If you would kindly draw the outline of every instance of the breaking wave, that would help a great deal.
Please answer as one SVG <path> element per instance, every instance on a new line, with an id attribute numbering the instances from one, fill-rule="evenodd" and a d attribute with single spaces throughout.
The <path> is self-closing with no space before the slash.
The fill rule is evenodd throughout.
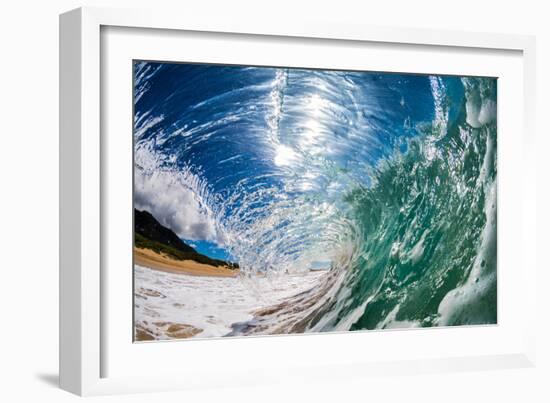
<path id="1" fill-rule="evenodd" d="M 135 182 L 137 207 L 157 208 L 161 221 L 186 239 L 208 239 L 222 246 L 240 266 L 242 277 L 252 281 L 257 276 L 276 278 L 319 270 L 324 271 L 313 288 L 256 312 L 253 320 L 234 324 L 231 335 L 437 326 L 496 323 L 496 192 L 497 180 L 496 79 L 270 68 L 146 63 L 135 64 Z"/>

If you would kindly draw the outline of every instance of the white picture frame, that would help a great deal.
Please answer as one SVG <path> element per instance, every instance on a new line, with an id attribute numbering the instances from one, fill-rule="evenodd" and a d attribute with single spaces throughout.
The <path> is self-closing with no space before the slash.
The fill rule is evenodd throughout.
<path id="1" fill-rule="evenodd" d="M 218 37 L 233 36 L 252 37 L 257 42 L 295 41 L 307 47 L 314 41 L 329 41 L 334 48 L 348 44 L 375 44 L 379 47 L 391 46 L 412 47 L 420 51 L 435 49 L 442 52 L 467 50 L 475 56 L 493 52 L 512 52 L 521 69 L 519 92 L 520 116 L 509 121 L 523 132 L 499 155 L 499 166 L 505 167 L 512 152 L 520 147 L 522 168 L 512 180 L 522 185 L 508 211 L 517 215 L 514 224 L 517 230 L 506 242 L 515 241 L 518 246 L 512 253 L 519 264 L 521 281 L 509 280 L 509 286 L 522 296 L 524 312 L 535 312 L 536 264 L 533 236 L 536 232 L 535 199 L 535 136 L 534 132 L 535 52 L 534 38 L 529 36 L 373 27 L 324 21 L 278 21 L 231 18 L 225 20 L 165 11 L 82 8 L 60 15 L 60 384 L 63 389 L 81 395 L 90 395 L 251 384 L 312 379 L 330 380 L 384 373 L 391 375 L 415 373 L 533 366 L 535 361 L 535 321 L 528 316 L 514 321 L 505 335 L 505 327 L 485 329 L 441 329 L 436 333 L 423 333 L 419 330 L 383 333 L 358 332 L 346 334 L 314 336 L 315 342 L 308 341 L 309 336 L 232 339 L 231 350 L 239 354 L 259 355 L 266 349 L 274 351 L 263 363 L 244 360 L 239 364 L 237 355 L 218 358 L 232 364 L 232 375 L 210 370 L 208 366 L 202 365 L 192 373 L 179 374 L 171 367 L 157 377 L 147 372 L 134 373 L 121 365 L 116 371 L 108 370 L 106 363 L 120 351 L 127 352 L 111 361 L 125 361 L 129 354 L 160 357 L 187 349 L 187 358 L 199 361 L 184 343 L 150 343 L 161 347 L 145 351 L 114 343 L 105 328 L 110 322 L 104 319 L 110 315 L 109 290 L 105 283 L 106 247 L 103 234 L 106 219 L 102 210 L 109 199 L 106 194 L 110 174 L 104 147 L 116 147 L 100 135 L 109 129 L 102 119 L 102 96 L 110 90 L 103 87 L 101 58 L 110 53 L 103 53 L 102 31 L 109 28 L 155 30 L 160 45 L 162 33 L 171 33 L 165 47 L 178 40 L 177 33 L 216 33 Z M 340 361 L 336 354 L 323 361 L 316 360 L 310 347 L 332 350 L 344 336 L 352 344 L 389 338 L 398 343 L 422 343 L 421 339 L 468 339 L 476 331 L 483 338 L 511 336 L 510 341 L 489 352 L 482 344 L 477 350 L 442 350 L 429 354 L 368 358 L 359 355 Z M 227 350 L 227 340 L 205 340 L 186 345 L 202 355 L 212 350 L 220 354 Z M 279 359 L 280 352 L 288 350 L 301 353 Z M 436 72 L 440 72 L 446 63 L 443 57 Z M 509 219 L 499 212 L 499 221 Z M 132 340 L 125 334 L 122 344 Z M 492 66 L 480 67 L 490 72 Z M 508 180 L 504 169 L 504 181 Z"/>

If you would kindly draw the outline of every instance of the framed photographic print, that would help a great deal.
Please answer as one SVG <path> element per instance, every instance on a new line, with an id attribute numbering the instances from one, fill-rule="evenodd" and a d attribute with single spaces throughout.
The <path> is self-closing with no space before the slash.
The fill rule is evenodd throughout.
<path id="1" fill-rule="evenodd" d="M 221 21 L 131 10 L 80 9 L 61 15 L 61 212 L 60 379 L 63 388 L 82 395 L 267 382 L 271 372 L 290 380 L 298 373 L 316 380 L 335 375 L 429 371 L 530 366 L 534 355 L 532 324 L 525 315 L 533 301 L 535 263 L 527 233 L 534 233 L 532 147 L 533 39 L 521 36 L 389 29 L 299 21 L 281 26 L 260 21 Z"/>
<path id="2" fill-rule="evenodd" d="M 134 66 L 134 328 L 136 341 L 397 328 L 497 324 L 497 119 L 497 77 L 440 76 L 396 73 L 159 62 L 136 60 Z"/>

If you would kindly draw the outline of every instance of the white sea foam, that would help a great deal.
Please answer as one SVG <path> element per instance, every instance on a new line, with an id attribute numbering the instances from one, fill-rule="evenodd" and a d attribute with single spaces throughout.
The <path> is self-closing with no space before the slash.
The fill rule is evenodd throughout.
<path id="1" fill-rule="evenodd" d="M 465 324 L 487 323 L 487 319 L 484 315 L 493 315 L 492 311 L 488 313 L 483 310 L 476 310 L 477 316 L 473 314 L 474 310 L 468 308 L 473 304 L 477 304 L 495 288 L 496 272 L 491 268 L 496 267 L 496 246 L 497 226 L 496 203 L 497 199 L 496 182 L 488 182 L 486 175 L 482 172 L 480 179 L 487 195 L 485 201 L 484 209 L 486 221 L 481 237 L 482 241 L 468 277 L 464 284 L 446 294 L 438 308 L 439 319 L 438 324 L 444 326 L 459 322 Z M 493 152 L 493 147 L 489 138 L 487 144 L 487 155 Z M 488 164 L 486 157 L 484 165 Z"/>
<path id="2" fill-rule="evenodd" d="M 434 123 L 440 127 L 440 134 L 444 135 L 446 131 L 448 118 L 448 109 L 446 105 L 446 92 L 444 84 L 442 78 L 437 76 L 430 76 L 429 79 L 433 97 L 434 97 L 434 108 L 435 116 Z"/>
<path id="3" fill-rule="evenodd" d="M 420 327 L 420 322 L 416 321 L 401 320 L 397 320 L 396 317 L 398 313 L 400 308 L 400 304 L 397 304 L 392 310 L 386 317 L 384 320 L 379 323 L 376 327 L 378 329 L 392 329 L 409 328 Z"/>
<path id="4" fill-rule="evenodd" d="M 479 128 L 496 120 L 497 108 L 496 101 L 488 97 L 482 95 L 482 91 L 488 91 L 492 88 L 485 88 L 486 86 L 493 85 L 491 82 L 487 84 L 478 80 L 474 80 L 464 77 L 463 82 L 466 92 L 466 107 L 467 123 L 474 128 Z M 483 89 L 479 87 L 483 85 Z"/>
<path id="5" fill-rule="evenodd" d="M 255 310 L 274 305 L 315 286 L 325 272 L 309 272 L 304 275 L 289 275 L 249 278 L 243 277 L 206 277 L 162 272 L 134 265 L 135 301 L 135 323 L 153 333 L 158 340 L 169 339 L 165 331 L 166 327 L 163 323 L 173 323 L 190 325 L 203 331 L 193 336 L 197 338 L 208 337 L 220 337 L 228 334 L 232 329 L 231 324 L 252 320 Z"/>

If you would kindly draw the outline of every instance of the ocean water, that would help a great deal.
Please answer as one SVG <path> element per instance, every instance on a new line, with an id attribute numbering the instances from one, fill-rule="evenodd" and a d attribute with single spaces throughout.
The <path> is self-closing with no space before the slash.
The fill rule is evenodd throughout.
<path id="1" fill-rule="evenodd" d="M 289 279 L 306 279 L 299 292 L 285 294 L 284 300 L 274 298 L 244 315 L 231 316 L 231 310 L 219 310 L 219 316 L 226 316 L 225 335 L 237 335 L 488 324 L 497 323 L 497 81 L 489 78 L 162 63 L 135 62 L 134 77 L 135 206 L 150 211 L 161 223 L 175 230 L 182 239 L 213 244 L 241 266 L 242 287 L 250 287 L 266 275 L 275 289 Z M 322 275 L 309 277 L 310 269 L 320 270 Z M 229 285 L 219 292 L 233 293 Z M 263 287 L 263 295 L 270 295 L 269 287 Z M 195 305 L 187 314 L 200 311 Z"/>

